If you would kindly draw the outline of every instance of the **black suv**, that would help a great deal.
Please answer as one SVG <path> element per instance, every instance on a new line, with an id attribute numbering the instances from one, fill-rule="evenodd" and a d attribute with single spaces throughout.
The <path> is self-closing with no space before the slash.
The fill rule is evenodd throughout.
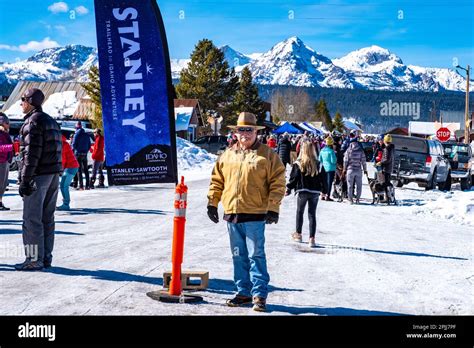
<path id="1" fill-rule="evenodd" d="M 429 190 L 434 189 L 437 185 L 440 190 L 450 190 L 451 186 L 451 167 L 449 162 L 444 156 L 444 148 L 438 140 L 429 140 L 416 137 L 397 135 L 392 135 L 393 141 L 395 148 L 394 170 L 391 178 L 396 180 L 396 186 L 401 187 L 405 184 L 412 182 L 416 182 L 419 186 Z"/>
<path id="2" fill-rule="evenodd" d="M 226 149 L 227 145 L 227 137 L 223 136 L 216 136 L 212 135 L 214 136 L 204 136 L 200 137 L 195 141 L 192 143 L 206 150 L 207 152 L 215 154 L 219 154 L 221 153 Z"/>
<path id="3" fill-rule="evenodd" d="M 451 142 L 442 143 L 445 157 L 449 160 L 451 167 L 451 177 L 453 182 L 460 182 L 461 188 L 463 190 L 469 190 L 474 184 L 474 154 L 469 144 Z"/>

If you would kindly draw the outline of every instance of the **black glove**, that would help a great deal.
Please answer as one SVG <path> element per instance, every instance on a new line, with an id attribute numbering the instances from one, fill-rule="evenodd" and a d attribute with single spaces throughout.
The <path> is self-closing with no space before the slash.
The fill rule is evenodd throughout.
<path id="1" fill-rule="evenodd" d="M 218 223 L 219 221 L 218 211 L 217 207 L 212 206 L 208 206 L 207 208 L 207 212 L 209 219 L 215 223 Z"/>
<path id="2" fill-rule="evenodd" d="M 34 181 L 30 180 L 22 180 L 19 187 L 19 193 L 21 197 L 30 196 L 37 189 L 35 184 Z"/>
<path id="3" fill-rule="evenodd" d="M 279 214 L 275 212 L 271 211 L 268 211 L 265 217 L 265 223 L 267 224 L 271 224 L 273 223 L 277 224 L 279 219 Z"/>

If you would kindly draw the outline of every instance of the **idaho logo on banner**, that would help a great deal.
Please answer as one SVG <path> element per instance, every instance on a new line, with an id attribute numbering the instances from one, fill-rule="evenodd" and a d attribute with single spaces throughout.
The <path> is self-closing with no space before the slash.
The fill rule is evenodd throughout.
<path id="1" fill-rule="evenodd" d="M 169 53 L 161 14 L 155 0 L 95 0 L 95 11 L 103 119 L 107 170 L 110 185 L 126 185 L 152 183 L 177 183 L 177 167 L 175 125 Z"/>

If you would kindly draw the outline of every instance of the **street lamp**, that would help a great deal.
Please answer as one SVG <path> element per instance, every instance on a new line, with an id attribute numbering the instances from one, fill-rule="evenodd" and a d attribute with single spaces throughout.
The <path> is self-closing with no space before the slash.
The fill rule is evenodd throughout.
<path id="1" fill-rule="evenodd" d="M 469 108 L 469 92 L 470 72 L 470 67 L 468 64 L 466 69 L 457 64 L 456 69 L 461 69 L 465 71 L 466 71 L 466 91 L 465 112 L 465 127 L 464 142 L 465 144 L 469 144 L 470 140 Z"/>

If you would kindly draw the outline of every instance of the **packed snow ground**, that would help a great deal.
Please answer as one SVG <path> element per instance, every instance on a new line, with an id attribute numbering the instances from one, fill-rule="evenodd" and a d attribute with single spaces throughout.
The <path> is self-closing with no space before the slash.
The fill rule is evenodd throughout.
<path id="1" fill-rule="evenodd" d="M 234 294 L 231 252 L 225 223 L 214 224 L 206 216 L 206 199 L 211 167 L 208 158 L 196 169 L 181 171 L 189 188 L 184 261 L 183 269 L 210 271 L 210 283 L 207 290 L 196 292 L 205 298 L 201 304 L 167 304 L 155 301 L 146 296 L 147 291 L 162 289 L 162 274 L 171 268 L 171 256 L 174 188 L 170 185 L 143 185 L 72 192 L 71 212 L 56 212 L 57 232 L 54 253 L 54 267 L 44 272 L 29 273 L 13 271 L 13 264 L 23 260 L 21 232 L 22 216 L 22 203 L 14 183 L 16 172 L 11 174 L 11 184 L 3 203 L 13 209 L 0 215 L 0 315 L 263 315 L 246 308 L 229 308 L 223 303 Z M 473 250 L 472 208 L 474 191 L 461 192 L 456 184 L 452 193 L 427 192 L 412 185 L 396 190 L 400 206 L 369 205 L 370 192 L 364 179 L 363 204 L 354 206 L 342 203 L 320 201 L 318 208 L 317 249 L 311 249 L 305 244 L 296 244 L 288 237 L 294 230 L 296 202 L 295 196 L 284 197 L 279 223 L 266 228 L 266 250 L 271 280 L 267 314 L 338 315 L 444 315 L 473 314 L 472 289 L 474 279 L 472 266 Z M 442 206 L 453 210 L 453 214 L 439 213 Z M 304 241 L 308 240 L 307 220 L 305 222 Z M 455 204 L 462 204 L 457 212 Z"/>

